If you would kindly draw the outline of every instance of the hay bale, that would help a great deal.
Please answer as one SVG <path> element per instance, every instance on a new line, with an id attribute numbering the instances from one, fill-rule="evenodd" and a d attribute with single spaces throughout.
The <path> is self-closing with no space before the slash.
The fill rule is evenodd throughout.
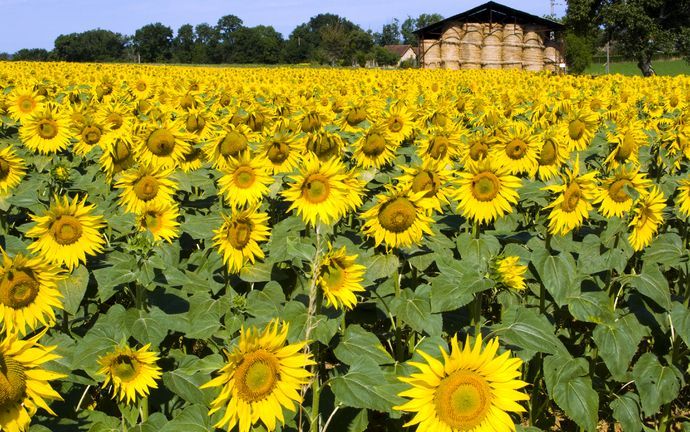
<path id="1" fill-rule="evenodd" d="M 441 47 L 441 55 L 442 61 L 446 63 L 446 68 L 453 69 L 453 67 L 447 66 L 453 64 L 458 65 L 460 61 L 460 42 L 456 43 L 443 40 Z"/>
<path id="2" fill-rule="evenodd" d="M 523 39 L 523 43 L 525 47 L 543 47 L 543 39 L 541 35 L 538 31 L 538 28 L 534 26 L 526 26 L 524 29 Z"/>
<path id="3" fill-rule="evenodd" d="M 484 37 L 481 52 L 481 62 L 484 69 L 500 69 L 502 60 L 502 49 L 503 27 L 501 24 L 484 24 Z"/>
<path id="4" fill-rule="evenodd" d="M 545 63 L 559 63 L 560 58 L 558 49 L 555 41 L 547 41 L 547 42 L 544 48 L 544 59 Z"/>
<path id="5" fill-rule="evenodd" d="M 505 24 L 503 27 L 503 38 L 502 53 L 503 69 L 520 69 L 522 66 L 523 32 L 522 26 L 518 24 Z"/>
<path id="6" fill-rule="evenodd" d="M 522 63 L 521 61 L 517 62 L 511 61 L 503 61 L 502 64 L 502 69 L 522 69 Z"/>
<path id="7" fill-rule="evenodd" d="M 461 41 L 465 33 L 465 27 L 458 23 L 454 23 L 444 30 L 442 34 L 440 39 L 445 43 L 450 43 L 459 44 Z"/>
<path id="8" fill-rule="evenodd" d="M 426 39 L 422 41 L 423 66 L 427 68 L 434 69 L 439 67 L 441 60 L 441 46 L 438 40 L 432 39 Z"/>
<path id="9" fill-rule="evenodd" d="M 465 62 L 460 64 L 460 69 L 465 70 L 476 70 L 481 69 L 482 65 L 478 62 Z"/>
<path id="10" fill-rule="evenodd" d="M 523 45 L 523 29 L 521 25 L 517 24 L 505 24 L 503 27 L 503 42 L 510 45 Z"/>
<path id="11" fill-rule="evenodd" d="M 463 25 L 464 33 L 461 40 L 466 43 L 472 43 L 477 45 L 481 45 L 483 40 L 483 25 L 479 23 L 466 23 Z"/>
<path id="12" fill-rule="evenodd" d="M 539 71 L 543 70 L 544 64 L 544 51 L 541 47 L 537 46 L 525 46 L 523 50 L 523 55 L 522 59 L 523 69 L 530 71 Z"/>
<path id="13" fill-rule="evenodd" d="M 465 63 L 477 64 L 481 64 L 482 53 L 481 55 L 483 36 L 483 28 L 482 24 L 476 23 L 466 23 L 464 26 L 465 32 L 459 46 L 459 61 L 462 69 Z"/>

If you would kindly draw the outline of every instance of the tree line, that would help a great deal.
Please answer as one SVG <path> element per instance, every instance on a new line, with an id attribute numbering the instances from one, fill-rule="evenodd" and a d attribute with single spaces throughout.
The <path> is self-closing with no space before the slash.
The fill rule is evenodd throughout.
<path id="1" fill-rule="evenodd" d="M 271 26 L 262 25 L 247 27 L 239 17 L 232 15 L 222 16 L 215 25 L 204 23 L 196 25 L 184 24 L 175 32 L 172 28 L 161 23 L 148 24 L 136 30 L 133 35 L 125 35 L 108 30 L 97 29 L 57 36 L 52 51 L 44 49 L 22 49 L 12 54 L 0 53 L 0 59 L 46 61 L 95 62 L 132 62 L 198 64 L 251 64 L 312 63 L 336 65 L 363 65 L 370 61 L 380 65 L 396 64 L 398 57 L 383 48 L 387 44 L 407 44 L 416 46 L 417 41 L 413 31 L 443 19 L 440 14 L 422 14 L 417 18 L 409 17 L 401 22 L 397 19 L 383 25 L 380 32 L 366 31 L 346 18 L 333 14 L 327 13 L 314 16 L 308 22 L 298 25 L 286 39 Z"/>

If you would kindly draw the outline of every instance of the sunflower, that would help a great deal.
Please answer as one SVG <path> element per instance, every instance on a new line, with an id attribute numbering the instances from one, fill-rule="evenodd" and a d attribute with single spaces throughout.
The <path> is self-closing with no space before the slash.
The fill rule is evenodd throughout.
<path id="1" fill-rule="evenodd" d="M 366 267 L 355 263 L 357 255 L 347 255 L 346 248 L 343 247 L 337 250 L 330 249 L 321 262 L 318 281 L 326 300 L 326 304 L 335 308 L 352 309 L 357 303 L 357 299 L 355 293 L 365 291 L 361 284 Z"/>
<path id="2" fill-rule="evenodd" d="M 241 328 L 239 341 L 231 352 L 225 351 L 228 363 L 219 370 L 219 375 L 199 388 L 223 387 L 212 403 L 209 415 L 224 409 L 223 417 L 214 426 L 218 428 L 224 427 L 229 431 L 239 426 L 239 432 L 247 432 L 261 420 L 269 432 L 275 430 L 277 422 L 285 423 L 284 408 L 295 413 L 294 402 L 301 403 L 300 389 L 311 380 L 312 374 L 307 367 L 315 364 L 311 355 L 301 352 L 308 342 L 304 341 L 287 345 L 288 323 L 275 321 L 268 324 L 263 331 L 253 328 Z"/>
<path id="3" fill-rule="evenodd" d="M 686 218 L 690 217 L 690 179 L 684 179 L 679 181 L 678 194 L 675 203 L 678 209 L 682 215 Z"/>
<path id="4" fill-rule="evenodd" d="M 32 220 L 37 223 L 25 235 L 37 239 L 29 245 L 28 249 L 46 259 L 51 263 L 60 265 L 65 264 L 70 271 L 81 263 L 86 263 L 86 255 L 95 255 L 103 250 L 104 240 L 98 231 L 105 226 L 104 218 L 100 215 L 93 215 L 95 205 L 86 205 L 86 196 L 80 201 L 77 195 L 71 202 L 66 195 L 61 198 L 56 197 L 47 212 L 42 216 L 31 215 Z"/>
<path id="5" fill-rule="evenodd" d="M 83 156 L 87 154 L 99 144 L 104 133 L 104 126 L 89 118 L 86 118 L 85 121 L 75 126 L 77 142 L 74 144 L 73 149 L 76 154 Z"/>
<path id="6" fill-rule="evenodd" d="M 391 105 L 387 111 L 383 115 L 381 122 L 391 140 L 396 143 L 400 143 L 407 138 L 413 133 L 414 128 L 413 113 L 402 103 L 398 102 Z"/>
<path id="7" fill-rule="evenodd" d="M 632 189 L 638 194 L 645 193 L 647 189 L 651 186 L 652 182 L 647 178 L 645 173 L 639 173 L 639 168 L 628 168 L 622 165 L 614 174 L 613 176 L 603 180 L 602 185 L 593 203 L 599 203 L 601 213 L 608 218 L 615 216 L 623 216 L 623 214 L 630 210 L 633 204 L 633 197 L 631 197 L 626 188 Z"/>
<path id="8" fill-rule="evenodd" d="M 305 143 L 307 152 L 311 153 L 324 162 L 332 158 L 338 158 L 341 156 L 343 145 L 344 147 L 343 139 L 337 133 L 331 132 L 325 129 L 322 129 L 317 131 L 306 134 Z"/>
<path id="9" fill-rule="evenodd" d="M 43 108 L 44 97 L 38 94 L 38 92 L 29 87 L 15 87 L 10 94 L 8 100 L 8 113 L 11 118 L 22 123 L 29 119 L 34 114 L 42 110 Z"/>
<path id="10" fill-rule="evenodd" d="M 481 165 L 489 157 L 490 147 L 495 140 L 495 138 L 492 133 L 485 129 L 481 130 L 473 131 L 467 138 L 466 142 L 463 143 L 459 151 L 461 165 L 465 167 L 465 169 L 473 169 Z"/>
<path id="11" fill-rule="evenodd" d="M 106 388 L 112 382 L 113 397 L 128 404 L 132 403 L 137 399 L 137 394 L 141 397 L 148 397 L 151 388 L 158 388 L 156 380 L 161 379 L 161 369 L 156 363 L 159 359 L 158 354 L 149 350 L 150 343 L 138 350 L 132 349 L 129 345 L 115 347 L 114 350 L 98 358 L 97 362 L 101 367 L 97 373 L 105 376 L 102 387 Z"/>
<path id="12" fill-rule="evenodd" d="M 20 183 L 26 172 L 25 162 L 17 156 L 12 146 L 0 149 L 0 194 L 5 194 L 15 187 Z"/>
<path id="13" fill-rule="evenodd" d="M 426 206 L 429 202 L 424 200 L 425 191 L 414 193 L 397 189 L 389 189 L 387 193 L 377 195 L 375 205 L 360 216 L 364 221 L 363 231 L 366 235 L 374 238 L 376 246 L 385 243 L 388 248 L 407 247 L 420 243 L 424 234 L 433 235 L 430 225 L 433 221 L 428 214 L 429 210 Z"/>
<path id="14" fill-rule="evenodd" d="M 200 146 L 198 146 L 196 142 L 190 140 L 188 151 L 184 154 L 184 158 L 179 162 L 179 166 L 184 173 L 200 169 L 203 163 L 203 158 L 204 154 Z"/>
<path id="15" fill-rule="evenodd" d="M 249 152 L 243 152 L 237 159 L 233 158 L 229 161 L 224 170 L 224 175 L 217 181 L 220 187 L 219 192 L 228 204 L 236 208 L 253 205 L 259 203 L 268 192 L 268 186 L 273 182 L 273 178 L 266 171 L 266 164 L 261 159 L 253 158 Z"/>
<path id="16" fill-rule="evenodd" d="M 433 128 L 428 130 L 418 142 L 417 154 L 421 159 L 425 159 L 429 158 L 437 160 L 443 163 L 448 163 L 460 153 L 461 135 L 452 125 L 444 128 Z"/>
<path id="17" fill-rule="evenodd" d="M 549 233 L 564 235 L 581 225 L 588 218 L 589 212 L 592 208 L 592 201 L 595 197 L 597 192 L 596 185 L 596 178 L 597 172 L 593 171 L 580 176 L 580 168 L 579 157 L 577 157 L 572 170 L 568 169 L 562 177 L 563 184 L 559 185 L 551 185 L 543 188 L 554 193 L 559 193 L 558 197 L 544 209 L 551 209 L 549 216 Z"/>
<path id="18" fill-rule="evenodd" d="M 30 258 L 19 254 L 12 258 L 7 255 L 4 250 L 0 250 L 2 254 L 2 267 L 0 267 L 0 322 L 9 333 L 17 331 L 22 334 L 26 334 L 27 326 L 29 331 L 33 331 L 41 325 L 51 327 L 55 320 L 55 314 L 53 308 L 62 309 L 63 305 L 60 299 L 62 296 L 57 287 L 57 282 L 64 278 L 61 269 L 45 262 L 39 258 Z"/>
<path id="19" fill-rule="evenodd" d="M 511 206 L 518 202 L 518 194 L 517 190 L 523 184 L 519 178 L 509 175 L 505 167 L 494 167 L 489 158 L 484 163 L 480 164 L 469 171 L 459 173 L 458 188 L 455 195 L 458 202 L 457 211 L 467 218 L 480 223 L 489 223 L 513 211 Z"/>
<path id="20" fill-rule="evenodd" d="M 617 128 L 616 133 L 609 133 L 607 136 L 609 142 L 615 144 L 614 148 L 605 160 L 604 164 L 614 169 L 623 164 L 630 163 L 634 165 L 639 165 L 639 149 L 647 143 L 647 137 L 644 131 L 644 127 L 641 122 L 634 120 L 628 120 L 625 125 Z"/>
<path id="21" fill-rule="evenodd" d="M 527 269 L 527 266 L 519 264 L 520 258 L 519 256 L 510 256 L 506 257 L 503 257 L 496 260 L 492 269 L 494 278 L 501 286 L 520 291 L 526 289 L 526 284 L 524 279 L 524 275 Z"/>
<path id="22" fill-rule="evenodd" d="M 462 350 L 459 346 L 456 334 L 451 340 L 451 350 L 450 355 L 441 347 L 442 362 L 421 351 L 417 351 L 426 362 L 408 362 L 421 372 L 398 378 L 403 382 L 410 385 L 410 389 L 403 391 L 398 395 L 411 399 L 395 409 L 417 414 L 403 427 L 418 425 L 418 431 L 506 431 L 515 429 L 514 423 L 507 412 L 523 412 L 527 411 L 517 402 L 529 400 L 528 396 L 518 390 L 528 385 L 519 379 L 522 360 L 510 357 L 510 350 L 496 357 L 499 346 L 498 338 L 493 338 L 483 350 L 481 333 L 472 347 L 468 336 Z"/>
<path id="23" fill-rule="evenodd" d="M 221 169 L 226 168 L 232 158 L 236 158 L 246 151 L 250 150 L 249 144 L 258 140 L 260 136 L 251 130 L 248 126 L 241 124 L 236 126 L 231 124 L 227 124 L 221 129 L 215 132 L 215 136 L 209 139 L 204 146 L 203 150 L 206 155 L 207 160 L 211 161 L 213 167 L 217 169 Z"/>
<path id="24" fill-rule="evenodd" d="M 261 150 L 260 150 L 264 157 L 270 162 L 270 166 L 273 174 L 291 172 L 299 164 L 301 157 L 299 145 L 300 139 L 298 139 L 296 132 L 277 124 L 272 132 L 267 134 L 263 139 Z"/>
<path id="25" fill-rule="evenodd" d="M 151 233 L 155 241 L 163 240 L 169 243 L 180 235 L 178 217 L 179 219 L 179 211 L 176 203 L 172 202 L 158 201 L 151 201 L 144 206 L 138 215 L 136 223 L 139 231 L 143 232 L 147 231 Z"/>
<path id="26" fill-rule="evenodd" d="M 356 204 L 347 199 L 349 193 L 345 181 L 348 176 L 344 164 L 338 159 L 334 158 L 326 162 L 320 162 L 315 156 L 307 156 L 299 173 L 289 178 L 293 181 L 289 184 L 289 189 L 281 193 L 291 204 L 288 211 L 296 209 L 305 222 L 314 226 L 318 223 L 329 224 L 335 223 L 349 211 L 355 208 Z"/>
<path id="27" fill-rule="evenodd" d="M 98 160 L 106 176 L 108 183 L 110 183 L 114 175 L 135 165 L 134 146 L 130 138 L 121 137 L 111 140 L 108 144 L 104 146 L 104 151 Z"/>
<path id="28" fill-rule="evenodd" d="M 377 123 L 365 130 L 361 134 L 354 143 L 354 152 L 352 157 L 358 166 L 365 169 L 373 167 L 380 168 L 389 163 L 395 158 L 397 146 L 396 142 L 386 131 L 384 124 Z"/>
<path id="29" fill-rule="evenodd" d="M 449 204 L 447 190 L 446 186 L 450 179 L 451 173 L 446 167 L 437 161 L 432 159 L 427 159 L 421 166 L 413 167 L 402 167 L 404 174 L 398 177 L 399 185 L 401 189 L 409 188 L 412 193 L 426 192 L 422 199 L 428 202 L 422 206 L 432 209 L 442 214 L 442 206 Z"/>
<path id="30" fill-rule="evenodd" d="M 133 134 L 134 126 L 134 119 L 131 113 L 131 107 L 121 100 L 113 99 L 106 103 L 99 104 L 94 120 L 100 125 L 104 126 L 103 134 L 99 143 L 104 147 L 112 144 L 113 141 L 120 139 L 130 140 Z"/>
<path id="31" fill-rule="evenodd" d="M 120 205 L 124 207 L 127 212 L 137 213 L 141 213 L 147 205 L 152 204 L 156 205 L 174 202 L 174 195 L 177 189 L 177 184 L 170 177 L 173 171 L 171 168 L 166 168 L 144 165 L 137 168 L 132 168 L 125 171 L 115 184 L 115 188 L 122 189 L 119 199 Z"/>
<path id="32" fill-rule="evenodd" d="M 539 157 L 539 144 L 532 130 L 521 122 L 511 122 L 499 136 L 496 142 L 490 149 L 492 158 L 496 165 L 505 168 L 509 174 L 527 174 L 532 177 L 537 170 L 539 165 L 538 161 Z"/>
<path id="33" fill-rule="evenodd" d="M 666 206 L 666 200 L 657 186 L 654 186 L 648 193 L 644 195 L 636 202 L 634 210 L 634 216 L 628 227 L 633 227 L 628 237 L 629 242 L 635 251 L 640 251 L 650 244 L 659 227 L 663 222 L 663 212 Z"/>
<path id="34" fill-rule="evenodd" d="M 134 141 L 137 157 L 140 163 L 148 165 L 158 166 L 166 168 L 174 168 L 183 160 L 190 147 L 187 141 L 189 137 L 180 121 L 169 121 L 166 114 L 162 120 L 147 123 L 142 126 L 138 133 L 134 135 Z"/>
<path id="35" fill-rule="evenodd" d="M 585 150 L 590 144 L 592 139 L 598 128 L 598 116 L 586 108 L 572 110 L 567 115 L 561 125 L 563 135 L 565 136 L 569 151 L 575 150 L 580 151 Z"/>
<path id="36" fill-rule="evenodd" d="M 19 136 L 26 147 L 35 152 L 46 154 L 55 153 L 68 147 L 72 134 L 69 128 L 69 122 L 65 116 L 63 116 L 56 105 L 47 105 L 41 110 L 36 112 L 24 122 L 19 131 Z"/>
<path id="37" fill-rule="evenodd" d="M 342 109 L 339 116 L 335 119 L 334 123 L 339 126 L 340 130 L 351 133 L 356 132 L 364 127 L 363 122 L 372 119 L 372 107 L 370 107 L 364 99 L 358 99 L 357 100 L 353 99 Z"/>
<path id="38" fill-rule="evenodd" d="M 16 334 L 9 332 L 0 336 L 0 430 L 8 432 L 23 432 L 28 431 L 31 418 L 40 407 L 52 415 L 57 415 L 48 407 L 48 402 L 52 400 L 62 400 L 61 396 L 51 387 L 49 381 L 65 378 L 67 376 L 41 368 L 44 363 L 61 357 L 52 353 L 58 346 L 42 346 L 37 342 L 45 333 L 46 329 L 30 339 L 24 340 L 18 339 Z"/>
<path id="39" fill-rule="evenodd" d="M 221 227 L 214 231 L 214 244 L 219 250 L 228 269 L 232 273 L 237 273 L 249 262 L 253 264 L 257 258 L 264 259 L 264 253 L 258 243 L 267 241 L 270 235 L 268 224 L 268 214 L 257 212 L 255 206 L 248 209 L 237 212 L 229 217 L 223 215 L 224 221 Z"/>
<path id="40" fill-rule="evenodd" d="M 545 181 L 557 176 L 561 167 L 566 161 L 569 155 L 565 139 L 560 129 L 553 127 L 549 127 L 541 134 L 539 140 L 541 145 L 541 149 L 539 153 L 537 174 L 540 180 Z"/>

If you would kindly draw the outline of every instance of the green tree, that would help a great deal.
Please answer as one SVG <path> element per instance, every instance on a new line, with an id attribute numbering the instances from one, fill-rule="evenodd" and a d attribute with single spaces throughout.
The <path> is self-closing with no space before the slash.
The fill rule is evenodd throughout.
<path id="1" fill-rule="evenodd" d="M 250 28 L 242 27 L 235 31 L 235 47 L 231 61 L 234 63 L 249 63 L 272 64 L 278 63 L 282 60 L 283 40 L 282 35 L 270 26 L 258 26 Z"/>
<path id="2" fill-rule="evenodd" d="M 206 23 L 202 23 L 195 27 L 195 35 L 196 35 L 193 59 L 193 63 L 202 64 L 216 64 L 222 62 L 222 51 L 220 47 L 220 36 L 217 30 L 217 28 Z"/>
<path id="3" fill-rule="evenodd" d="M 218 35 L 221 54 L 221 62 L 228 63 L 234 62 L 234 58 L 236 57 L 236 44 L 237 34 L 239 30 L 243 29 L 243 21 L 238 17 L 234 15 L 226 15 L 219 19 L 216 26 L 216 31 Z"/>
<path id="4" fill-rule="evenodd" d="M 383 46 L 388 45 L 393 45 L 401 43 L 401 35 L 399 21 L 398 19 L 394 19 L 393 22 L 383 25 L 381 33 L 377 33 L 374 35 L 374 39 L 377 45 Z"/>
<path id="5" fill-rule="evenodd" d="M 142 62 L 165 62 L 170 60 L 172 55 L 172 48 L 173 32 L 171 28 L 159 23 L 155 23 L 146 25 L 136 31 L 134 35 L 133 42 L 135 48 Z"/>
<path id="6" fill-rule="evenodd" d="M 175 62 L 184 63 L 191 63 L 194 61 L 195 41 L 196 36 L 195 35 L 193 26 L 189 24 L 183 24 L 178 30 L 173 42 L 173 58 Z"/>
<path id="7" fill-rule="evenodd" d="M 55 41 L 54 55 L 58 60 L 62 60 L 76 62 L 99 62 L 120 60 L 124 57 L 125 43 L 125 37 L 118 33 L 106 30 L 96 29 L 80 33 L 74 33 L 58 36 Z"/>
<path id="8" fill-rule="evenodd" d="M 400 30 L 403 44 L 412 45 L 417 45 L 418 43 L 417 36 L 412 32 L 444 19 L 444 17 L 437 13 L 432 13 L 430 14 L 421 14 L 416 18 L 409 16 L 403 22 Z"/>
<path id="9" fill-rule="evenodd" d="M 687 41 L 684 35 L 690 34 L 690 0 L 569 0 L 566 18 L 566 23 L 578 36 L 584 36 L 598 27 L 603 27 L 624 54 L 635 59 L 639 68 L 644 76 L 653 75 L 652 58 L 654 54 L 661 52 L 671 52 L 683 48 Z"/>
<path id="10" fill-rule="evenodd" d="M 18 61 L 46 61 L 50 60 L 50 54 L 51 54 L 48 50 L 40 48 L 35 48 L 31 49 L 21 49 L 14 53 L 11 60 Z"/>

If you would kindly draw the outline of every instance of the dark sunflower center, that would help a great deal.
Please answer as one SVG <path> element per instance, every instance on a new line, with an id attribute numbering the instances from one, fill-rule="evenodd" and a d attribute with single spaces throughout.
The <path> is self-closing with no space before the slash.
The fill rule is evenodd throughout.
<path id="1" fill-rule="evenodd" d="M 37 132 L 40 137 L 44 139 L 52 139 L 56 137 L 58 133 L 58 127 L 57 123 L 53 120 L 49 119 L 43 119 L 38 122 L 37 128 Z"/>
<path id="2" fill-rule="evenodd" d="M 87 126 L 83 128 L 82 133 L 83 140 L 86 144 L 91 145 L 97 144 L 100 140 L 101 136 L 101 131 L 98 127 L 91 125 L 92 126 Z"/>
<path id="3" fill-rule="evenodd" d="M 141 113 L 145 113 L 149 111 L 152 107 L 151 103 L 148 101 L 143 99 L 138 101 L 138 111 Z"/>
<path id="4" fill-rule="evenodd" d="M 330 186 L 328 178 L 321 174 L 312 174 L 304 180 L 302 187 L 302 197 L 310 203 L 315 204 L 321 203 L 329 197 L 330 191 Z"/>
<path id="5" fill-rule="evenodd" d="M 625 189 L 626 186 L 632 186 L 632 184 L 629 180 L 625 179 L 621 179 L 612 183 L 609 187 L 608 193 L 612 200 L 618 203 L 623 203 L 630 199 L 630 197 Z"/>
<path id="6" fill-rule="evenodd" d="M 591 100 L 590 104 L 590 108 L 594 111 L 596 111 L 602 108 L 603 106 L 603 102 L 600 100 L 595 98 Z"/>
<path id="7" fill-rule="evenodd" d="M 290 147 L 286 143 L 280 142 L 273 142 L 267 151 L 267 157 L 272 163 L 276 165 L 280 165 L 289 157 L 290 151 Z"/>
<path id="8" fill-rule="evenodd" d="M 346 121 L 350 126 L 355 126 L 367 119 L 366 118 L 367 114 L 364 108 L 359 107 L 353 109 L 347 114 Z"/>
<path id="9" fill-rule="evenodd" d="M 472 192 L 475 199 L 484 202 L 492 201 L 498 194 L 500 189 L 500 182 L 497 176 L 490 172 L 483 172 L 475 175 L 472 181 Z"/>
<path id="10" fill-rule="evenodd" d="M 435 113 L 431 118 L 431 123 L 436 126 L 440 127 L 444 127 L 448 124 L 449 120 L 447 116 L 445 114 L 441 113 Z"/>
<path id="11" fill-rule="evenodd" d="M 395 133 L 401 131 L 404 125 L 404 123 L 402 119 L 398 116 L 394 116 L 389 122 L 389 130 Z"/>
<path id="12" fill-rule="evenodd" d="M 417 216 L 417 210 L 413 203 L 408 199 L 403 197 L 399 197 L 383 205 L 379 212 L 378 217 L 379 222 L 383 228 L 390 232 L 399 233 L 405 232 L 407 230 L 413 225 Z"/>
<path id="13" fill-rule="evenodd" d="M 561 206 L 561 208 L 564 212 L 569 213 L 574 212 L 577 208 L 579 202 L 582 197 L 582 192 L 580 186 L 576 182 L 572 182 L 568 187 L 564 193 L 564 197 Z"/>
<path id="14" fill-rule="evenodd" d="M 106 121 L 110 124 L 112 129 L 116 130 L 120 128 L 123 124 L 124 120 L 122 116 L 118 113 L 114 112 L 112 112 L 106 117 Z"/>
<path id="15" fill-rule="evenodd" d="M 61 215 L 52 224 L 50 230 L 56 242 L 61 245 L 69 245 L 75 243 L 81 238 L 83 230 L 81 222 L 73 216 L 69 215 Z"/>
<path id="16" fill-rule="evenodd" d="M 375 157 L 381 155 L 385 151 L 386 143 L 385 139 L 381 134 L 373 133 L 367 136 L 362 146 L 362 152 L 366 155 L 371 157 Z"/>
<path id="17" fill-rule="evenodd" d="M 488 145 L 482 142 L 477 141 L 472 144 L 469 151 L 470 158 L 474 161 L 479 161 L 486 158 L 488 154 L 488 149 L 489 151 Z"/>
<path id="18" fill-rule="evenodd" d="M 36 105 L 35 101 L 32 97 L 28 96 L 20 96 L 19 99 L 18 104 L 19 110 L 23 112 L 24 113 L 29 113 L 33 111 Z"/>
<path id="19" fill-rule="evenodd" d="M 227 238 L 231 245 L 236 249 L 241 250 L 248 244 L 251 239 L 252 230 L 252 226 L 251 222 L 244 220 L 237 221 L 233 221 L 229 227 L 227 233 Z"/>
<path id="20" fill-rule="evenodd" d="M 246 121 L 247 126 L 253 130 L 253 131 L 257 132 L 262 130 L 265 122 L 265 115 L 259 112 L 257 112 L 249 115 Z"/>
<path id="21" fill-rule="evenodd" d="M 448 151 L 450 145 L 450 141 L 446 137 L 442 136 L 437 136 L 430 139 L 428 154 L 434 159 L 441 159 L 445 157 Z"/>
<path id="22" fill-rule="evenodd" d="M 184 158 L 185 162 L 192 162 L 196 160 L 200 157 L 201 153 L 201 149 L 197 148 L 191 148 L 191 150 L 184 155 Z"/>
<path id="23" fill-rule="evenodd" d="M 434 401 L 439 419 L 455 430 L 466 431 L 471 430 L 482 423 L 485 419 L 492 405 L 492 392 L 487 380 L 476 372 L 467 370 L 459 370 L 442 380 L 437 389 Z"/>
<path id="24" fill-rule="evenodd" d="M 540 153 L 540 157 L 539 164 L 543 166 L 551 165 L 555 163 L 557 158 L 557 145 L 553 140 L 547 139 L 544 143 Z"/>
<path id="25" fill-rule="evenodd" d="M 0 353 L 0 412 L 10 411 L 23 400 L 26 394 L 26 380 L 25 369 L 23 365 L 13 358 L 4 354 Z"/>
<path id="26" fill-rule="evenodd" d="M 627 131 L 624 136 L 622 141 L 618 147 L 615 158 L 619 162 L 624 162 L 630 157 L 634 150 L 636 145 L 634 136 L 632 131 Z"/>
<path id="27" fill-rule="evenodd" d="M 145 82 L 141 81 L 139 81 L 136 86 L 137 91 L 142 92 L 144 92 L 147 88 L 147 86 Z"/>
<path id="28" fill-rule="evenodd" d="M 186 122 L 186 126 L 187 130 L 191 133 L 200 132 L 204 129 L 206 122 L 204 118 L 200 116 L 196 115 L 188 115 Z"/>
<path id="29" fill-rule="evenodd" d="M 196 106 L 196 102 L 192 96 L 188 94 L 187 94 L 180 100 L 180 105 L 182 109 L 187 110 Z"/>
<path id="30" fill-rule="evenodd" d="M 11 170 L 11 169 L 10 165 L 8 161 L 1 157 L 0 158 L 0 180 L 2 180 L 8 177 Z"/>
<path id="31" fill-rule="evenodd" d="M 20 270 L 6 272 L 4 277 L 0 280 L 0 303 L 8 307 L 15 309 L 20 309 L 32 304 L 39 292 L 40 284 L 30 271 Z"/>
<path id="32" fill-rule="evenodd" d="M 144 201 L 149 201 L 154 198 L 155 198 L 159 189 L 159 184 L 158 180 L 154 176 L 146 175 L 138 180 L 133 189 L 135 193 L 138 198 Z"/>
<path id="33" fill-rule="evenodd" d="M 418 173 L 414 178 L 412 184 L 412 190 L 415 192 L 428 191 L 424 196 L 428 198 L 435 196 L 438 191 L 440 184 L 440 179 L 437 173 L 430 171 L 426 170 Z"/>
<path id="34" fill-rule="evenodd" d="M 321 119 L 317 112 L 311 112 L 302 119 L 301 126 L 302 131 L 307 132 L 311 132 L 316 130 L 321 127 Z"/>
<path id="35" fill-rule="evenodd" d="M 240 133 L 233 131 L 229 131 L 225 136 L 221 142 L 219 150 L 222 156 L 227 157 L 233 157 L 237 156 L 241 152 L 248 148 L 248 141 L 246 137 Z"/>
<path id="36" fill-rule="evenodd" d="M 114 359 L 111 369 L 114 376 L 118 377 L 122 382 L 129 382 L 135 379 L 138 375 L 140 364 L 136 359 L 129 355 L 123 354 Z"/>
<path id="37" fill-rule="evenodd" d="M 243 359 L 235 371 L 234 375 L 238 393 L 238 396 L 246 402 L 254 402 L 262 400 L 272 393 L 280 378 L 278 359 L 271 353 L 263 349 L 260 349 L 251 353 L 245 354 Z"/>
<path id="38" fill-rule="evenodd" d="M 586 126 L 584 122 L 579 119 L 575 119 L 569 123 L 568 130 L 569 137 L 573 140 L 577 140 L 581 139 L 585 132 Z"/>
<path id="39" fill-rule="evenodd" d="M 157 129 L 149 135 L 146 144 L 149 151 L 155 155 L 161 157 L 169 156 L 173 152 L 175 145 L 175 137 L 168 129 Z"/>
<path id="40" fill-rule="evenodd" d="M 144 228 L 152 232 L 156 232 L 161 229 L 163 221 L 161 214 L 155 211 L 148 211 L 142 216 L 141 222 Z"/>
<path id="41" fill-rule="evenodd" d="M 520 139 L 514 139 L 507 144 L 505 149 L 506 153 L 511 159 L 516 160 L 522 159 L 526 154 L 528 147 L 524 141 Z"/>
<path id="42" fill-rule="evenodd" d="M 254 184 L 256 176 L 253 169 L 248 166 L 241 166 L 235 171 L 234 176 L 235 184 L 237 187 L 245 189 L 250 187 Z"/>
<path id="43" fill-rule="evenodd" d="M 114 147 L 113 156 L 113 161 L 116 163 L 120 163 L 125 161 L 129 158 L 131 154 L 131 150 L 129 145 L 123 140 L 118 139 Z"/>
<path id="44" fill-rule="evenodd" d="M 338 146 L 334 139 L 326 135 L 320 135 L 309 141 L 307 145 L 308 150 L 314 152 L 320 160 L 326 160 L 338 153 Z"/>
<path id="45" fill-rule="evenodd" d="M 321 271 L 321 277 L 326 285 L 330 291 L 337 291 L 341 289 L 344 285 L 346 277 L 346 272 L 337 261 L 332 261 L 328 266 L 322 266 Z"/>
<path id="46" fill-rule="evenodd" d="M 669 100 L 669 105 L 673 108 L 674 108 L 678 105 L 679 101 L 680 101 L 678 96 L 676 95 L 672 95 Z"/>

